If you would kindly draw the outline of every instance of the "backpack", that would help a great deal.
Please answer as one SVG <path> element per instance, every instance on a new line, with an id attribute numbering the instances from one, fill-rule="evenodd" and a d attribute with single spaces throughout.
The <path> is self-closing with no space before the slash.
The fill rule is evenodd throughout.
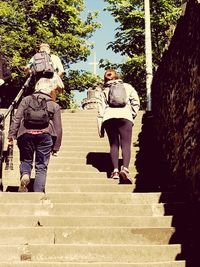
<path id="1" fill-rule="evenodd" d="M 52 78 L 54 74 L 54 70 L 51 58 L 49 54 L 44 51 L 40 52 L 37 52 L 33 57 L 33 62 L 32 69 L 31 69 L 34 76 L 36 76 L 39 78 L 45 77 L 46 78 Z"/>
<path id="2" fill-rule="evenodd" d="M 24 111 L 24 124 L 25 128 L 30 129 L 43 129 L 49 126 L 49 122 L 53 117 L 53 113 L 48 111 L 47 106 L 47 101 L 52 101 L 54 100 L 42 98 L 41 95 L 37 95 L 36 97 L 33 93 L 33 95 L 31 95 L 31 99 L 28 106 Z"/>
<path id="3" fill-rule="evenodd" d="M 109 86 L 108 98 L 107 102 L 110 108 L 111 107 L 125 107 L 127 103 L 127 96 L 126 91 L 124 85 L 122 81 L 118 81 L 111 83 Z"/>

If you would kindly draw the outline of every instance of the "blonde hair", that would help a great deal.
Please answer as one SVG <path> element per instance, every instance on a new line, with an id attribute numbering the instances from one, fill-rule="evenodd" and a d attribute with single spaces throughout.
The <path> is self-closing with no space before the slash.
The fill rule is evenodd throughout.
<path id="1" fill-rule="evenodd" d="M 49 44 L 45 43 L 41 43 L 39 47 L 39 51 L 42 51 L 40 52 L 44 51 L 48 53 L 49 55 L 50 53 L 50 48 Z"/>
<path id="2" fill-rule="evenodd" d="M 115 80 L 120 78 L 119 74 L 113 69 L 110 69 L 106 70 L 106 71 L 104 75 L 104 83 L 105 83 L 111 80 Z"/>

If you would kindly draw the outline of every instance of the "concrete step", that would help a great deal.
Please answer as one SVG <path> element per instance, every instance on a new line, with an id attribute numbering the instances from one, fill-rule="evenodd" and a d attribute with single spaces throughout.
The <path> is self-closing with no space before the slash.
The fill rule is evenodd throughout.
<path id="1" fill-rule="evenodd" d="M 62 126 L 64 130 L 77 129 L 82 129 L 86 131 L 87 129 L 90 132 L 98 132 L 97 129 L 97 122 L 91 121 L 91 120 L 87 122 L 79 120 L 70 122 L 64 119 L 62 121 Z M 133 131 L 140 131 L 141 129 L 141 124 L 139 121 L 137 125 L 136 123 L 133 127 Z"/>
<path id="2" fill-rule="evenodd" d="M 180 201 L 181 196 L 179 196 L 175 193 L 131 193 L 127 192 L 127 193 L 122 192 L 116 193 L 118 192 L 92 192 L 80 193 L 82 192 L 74 193 L 75 192 L 55 193 L 49 192 L 48 194 L 44 195 L 43 201 L 45 198 L 48 199 L 54 203 L 63 203 L 61 202 L 68 203 L 96 203 L 129 204 L 156 204 L 161 203 L 165 204 L 168 203 L 172 203 Z M 184 196 L 182 196 L 183 202 L 184 200 Z M 18 198 L 20 202 L 20 195 Z M 6 202 L 6 199 L 5 201 L 2 202 Z"/>
<path id="3" fill-rule="evenodd" d="M 16 215 L 12 216 L 13 215 L 2 215 L 0 222 L 0 227 L 13 227 L 17 228 L 28 227 L 36 227 L 40 226 L 51 227 L 122 227 L 120 226 L 127 227 L 145 227 L 154 228 L 158 227 L 168 228 L 172 226 L 172 216 L 157 216 L 153 217 L 149 216 L 77 216 L 56 216 L 46 215 L 48 216 L 26 215 L 20 216 Z"/>
<path id="4" fill-rule="evenodd" d="M 97 117 L 97 113 L 90 114 L 86 114 L 82 113 L 84 114 L 78 113 L 81 115 L 76 114 L 72 114 L 62 113 L 61 116 L 65 121 L 72 120 L 72 119 L 77 120 L 82 120 L 80 121 L 84 120 L 87 121 L 94 120 L 96 123 Z M 140 122 L 143 116 L 143 113 L 138 113 L 138 115 L 135 120 L 136 124 L 139 120 Z"/>
<path id="5" fill-rule="evenodd" d="M 70 151 L 62 149 L 59 152 L 59 153 L 58 157 L 51 157 L 50 160 L 50 164 L 56 162 L 61 162 L 64 158 L 67 162 L 71 163 L 78 162 L 82 164 L 86 164 L 90 157 L 94 159 L 95 155 L 98 159 L 102 160 L 102 159 L 106 161 L 110 160 L 109 149 L 108 147 L 107 149 L 103 149 L 100 153 L 99 151 L 98 154 L 95 154 L 95 152 L 81 151 Z M 14 149 L 14 153 L 13 158 L 15 163 L 18 163 L 19 161 L 19 153 L 18 149 Z M 135 150 L 132 150 L 131 164 L 134 164 L 135 160 L 135 156 L 137 155 L 138 151 L 138 149 L 133 149 Z M 120 153 L 120 160 L 122 159 Z"/>
<path id="6" fill-rule="evenodd" d="M 48 167 L 48 171 L 52 171 L 57 170 L 57 172 L 68 171 L 74 171 L 89 172 L 98 173 L 98 170 L 95 168 L 90 164 L 79 164 L 79 162 L 74 162 L 74 164 L 63 164 L 62 162 L 55 160 L 57 161 L 52 160 L 49 165 Z M 13 164 L 14 170 L 18 170 L 19 168 L 19 163 L 15 163 Z M 131 172 L 135 170 L 135 168 L 131 166 L 129 169 L 130 173 Z"/>
<path id="7" fill-rule="evenodd" d="M 0 203 L 0 216 L 10 215 L 14 216 L 25 216 L 29 215 L 38 216 L 51 216 L 55 215 L 60 216 L 76 216 L 77 214 L 80 216 L 129 216 L 134 214 L 134 216 L 152 216 L 171 215 L 176 213 L 177 208 L 179 213 L 183 212 L 184 207 L 181 203 L 173 204 L 149 204 L 114 204 L 96 203 L 92 204 L 78 203 L 52 203 L 47 200 L 42 203 L 38 204 L 34 203 L 21 203 L 20 205 L 17 203 Z"/>
<path id="8" fill-rule="evenodd" d="M 111 182 L 107 181 L 110 179 L 104 178 L 106 179 L 100 178 L 99 184 L 97 178 L 92 179 L 90 178 L 76 178 L 79 179 L 87 180 L 87 183 L 84 184 L 83 181 L 79 183 L 77 183 L 70 178 L 60 178 L 58 175 L 57 178 L 51 178 L 50 175 L 48 179 L 47 177 L 47 182 L 45 188 L 46 192 L 100 192 L 128 192 L 130 193 L 134 191 L 135 185 L 120 185 L 121 187 L 120 189 L 118 180 L 112 180 Z M 17 177 L 7 178 L 5 177 L 2 182 L 4 187 L 4 191 L 11 191 L 7 188 L 12 186 L 14 187 L 19 186 L 20 182 L 20 178 L 16 176 Z M 31 179 L 31 183 L 30 183 L 29 187 L 31 187 L 31 185 L 34 181 L 34 179 Z"/>
<path id="9" fill-rule="evenodd" d="M 104 170 L 100 172 L 95 173 L 95 169 L 92 171 L 82 171 L 82 172 L 78 170 L 64 171 L 59 171 L 57 172 L 53 170 L 53 168 L 49 170 L 48 171 L 48 177 L 53 177 L 57 179 L 62 179 L 62 178 L 66 179 L 83 178 L 89 178 L 96 179 L 101 178 L 108 179 L 111 177 L 107 176 L 107 172 Z M 136 171 L 132 171 L 130 174 L 133 180 L 137 172 Z M 33 177 L 35 176 L 33 175 L 32 175 Z"/>
<path id="10" fill-rule="evenodd" d="M 77 170 L 69 171 L 56 171 L 56 170 L 52 168 L 51 170 L 48 170 L 47 178 L 48 180 L 48 177 L 52 177 L 60 179 L 63 178 L 69 179 L 70 178 L 95 178 L 93 179 L 100 178 L 107 178 L 106 173 L 107 172 L 97 172 L 95 169 L 91 171 L 86 171 L 82 172 Z M 19 175 L 19 172 L 18 174 L 19 168 L 17 167 L 15 167 L 13 171 L 5 171 L 4 169 L 4 175 L 8 178 L 9 178 L 7 175 L 8 172 L 10 176 L 11 174 L 11 177 L 16 177 L 16 175 L 18 179 Z M 11 179 L 9 180 L 11 180 L 10 182 L 13 180 Z M 34 176 L 33 174 L 32 176 Z"/>
<path id="11" fill-rule="evenodd" d="M 83 136 L 81 132 L 72 133 L 74 132 L 67 130 L 66 129 L 63 133 L 63 140 L 81 140 L 85 141 L 86 136 L 87 138 L 87 140 L 93 141 L 104 142 L 108 142 L 108 140 L 106 134 L 104 138 L 100 138 L 97 133 L 95 134 L 94 135 L 94 131 L 90 132 L 88 132 L 88 135 Z M 133 131 L 132 138 L 132 140 L 136 139 L 138 137 L 138 133 L 135 128 Z"/>
<path id="12" fill-rule="evenodd" d="M 129 263 L 121 262 L 123 263 L 115 262 L 108 262 L 94 263 L 90 262 L 86 263 L 80 263 L 64 262 L 66 263 L 60 262 L 55 262 L 51 263 L 43 262 L 30 262 L 26 261 L 24 262 L 14 262 L 10 263 L 4 262 L 0 263 L 0 267 L 25 267 L 23 266 L 30 267 L 89 267 L 87 266 L 94 267 L 143 267 L 185 267 L 185 261 L 178 261 L 158 262 L 154 262 L 146 263 L 148 262 L 136 263 Z"/>
<path id="13" fill-rule="evenodd" d="M 22 259 L 30 260 L 34 262 L 47 262 L 75 262 L 73 263 L 82 262 L 86 263 L 91 262 L 119 262 L 132 262 L 136 263 L 141 262 L 170 261 L 174 261 L 177 256 L 181 251 L 180 245 L 146 245 L 142 246 L 138 245 L 70 245 L 55 245 L 46 245 L 38 244 L 36 245 L 0 245 L 0 261 L 11 261 L 9 262 L 24 260 Z"/>
<path id="14" fill-rule="evenodd" d="M 48 164 L 61 163 L 65 162 L 65 164 L 74 164 L 78 163 L 83 165 L 88 164 L 88 165 L 92 164 L 92 159 L 89 158 L 90 156 L 87 158 L 87 153 L 83 153 L 79 154 L 80 153 L 75 154 L 75 152 L 73 156 L 71 156 L 71 153 L 67 151 L 65 152 L 60 151 L 59 156 L 57 157 L 51 157 L 50 162 L 50 163 Z M 111 162 L 107 154 L 103 160 L 103 158 L 100 154 L 99 156 L 98 154 L 97 159 L 92 158 L 94 162 L 98 160 L 98 156 L 103 161 L 107 163 L 107 162 Z M 130 164 L 131 166 L 135 164 L 135 157 L 134 157 L 137 152 L 133 153 L 132 154 L 132 159 L 130 160 Z M 122 161 L 121 157 L 120 160 L 121 161 Z"/>
<path id="15" fill-rule="evenodd" d="M 71 178 L 62 177 L 58 179 L 59 178 L 49 177 L 48 178 L 48 184 L 58 185 L 61 184 L 82 184 L 86 185 L 95 184 L 100 184 L 105 185 L 105 184 L 109 185 L 116 184 L 116 180 L 112 179 L 96 178 L 77 178 L 69 179 Z"/>
<path id="16" fill-rule="evenodd" d="M 73 150 L 77 150 L 76 147 L 79 147 L 79 151 L 83 151 L 81 150 L 85 148 L 85 146 L 88 150 L 88 152 L 92 149 L 96 149 L 100 147 L 102 150 L 102 151 L 106 150 L 107 151 L 109 146 L 108 141 L 109 140 L 101 141 L 96 140 L 92 141 L 80 140 L 82 141 L 75 140 L 75 141 L 70 139 L 69 137 L 67 140 L 63 140 L 61 149 L 62 151 L 63 147 L 70 148 L 68 147 L 76 148 Z M 133 147 L 133 150 L 137 148 Z"/>
<path id="17" fill-rule="evenodd" d="M 26 194 L 4 192 L 0 194 L 0 203 L 38 203 L 42 203 L 47 200 L 53 203 L 95 203 L 130 204 L 154 204 L 158 203 L 161 197 L 161 193 L 127 193 L 125 194 L 121 192 L 117 193 L 102 192 L 96 193 L 98 192 L 90 192 L 82 193 L 78 192 L 76 193 L 72 192 L 62 193 L 47 193 L 47 194 L 31 192 Z"/>
<path id="18" fill-rule="evenodd" d="M 25 215 L 21 216 L 15 215 L 16 216 L 8 215 L 2 215 L 0 222 L 0 227 L 13 227 L 17 228 L 26 227 L 35 227 L 39 226 L 54 227 L 122 227 L 120 226 L 127 227 L 168 227 L 172 227 L 172 216 L 157 216 L 153 217 L 149 216 L 58 216 L 39 216 Z"/>
<path id="19" fill-rule="evenodd" d="M 67 133 L 71 131 L 72 132 L 77 132 L 77 135 L 81 135 L 83 133 L 87 133 L 88 138 L 88 140 L 91 135 L 95 135 L 97 137 L 97 141 L 99 139 L 101 139 L 98 134 L 98 130 L 96 126 L 93 123 L 90 127 L 86 124 L 82 126 L 77 123 L 77 125 L 69 126 L 71 125 L 62 125 L 63 131 L 63 133 L 67 134 Z M 141 128 L 139 126 L 138 128 L 134 127 L 133 130 L 133 136 L 135 136 L 141 132 Z M 106 137 L 107 136 L 103 137 L 106 138 Z"/>
<path id="20" fill-rule="evenodd" d="M 91 164 L 92 163 L 88 164 L 82 165 L 84 164 L 79 164 L 79 162 L 75 162 L 74 164 L 65 164 L 64 166 L 62 162 L 55 161 L 51 164 L 49 164 L 48 170 L 51 171 L 51 170 L 64 171 L 75 171 L 88 172 L 93 171 L 97 173 L 98 171 L 98 169 L 93 167 Z M 129 172 L 132 173 L 136 171 L 135 166 L 130 166 L 129 168 Z M 15 165 L 14 166 L 17 170 L 18 165 L 13 164 Z M 102 167 L 103 169 L 103 166 Z"/>
<path id="21" fill-rule="evenodd" d="M 116 227 L 49 227 L 43 227 L 28 227 L 14 228 L 8 227 L 0 229 L 0 245 L 15 245 L 38 244 L 70 244 L 74 245 L 89 244 L 98 245 L 96 244 L 109 245 L 162 245 L 169 244 L 171 237 L 175 232 L 175 228 L 148 228 Z"/>
<path id="22" fill-rule="evenodd" d="M 65 184 L 59 183 L 61 184 L 56 184 L 48 183 L 48 180 L 45 189 L 45 190 L 48 194 L 48 192 L 115 192 L 132 193 L 134 190 L 134 186 L 132 185 L 127 185 L 109 184 L 104 185 L 102 184 L 90 184 L 86 185 L 82 184 Z"/>
<path id="23" fill-rule="evenodd" d="M 82 117 L 72 116 L 67 116 L 61 115 L 62 117 L 62 119 L 67 126 L 67 122 L 73 125 L 79 122 L 84 123 L 86 123 L 90 125 L 92 122 L 95 125 L 97 125 L 97 117 L 95 116 Z M 134 126 L 139 126 L 141 123 L 141 118 L 142 120 L 141 116 L 140 118 L 138 117 L 136 121 L 135 119 L 135 123 Z"/>

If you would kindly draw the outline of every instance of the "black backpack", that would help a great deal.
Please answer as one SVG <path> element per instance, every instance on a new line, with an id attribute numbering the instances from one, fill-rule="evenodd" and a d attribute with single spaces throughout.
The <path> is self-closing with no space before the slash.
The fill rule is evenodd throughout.
<path id="1" fill-rule="evenodd" d="M 117 82 L 113 82 L 110 84 L 105 86 L 109 86 L 108 98 L 107 102 L 110 108 L 111 107 L 125 107 L 127 103 L 127 96 L 126 91 L 124 85 L 122 81 L 115 81 Z"/>
<path id="2" fill-rule="evenodd" d="M 44 129 L 47 127 L 48 127 L 50 121 L 53 117 L 53 113 L 48 111 L 47 107 L 47 103 L 48 101 L 52 101 L 54 100 L 43 98 L 45 97 L 41 97 L 41 94 L 36 95 L 32 94 L 31 97 L 28 107 L 24 110 L 24 124 L 25 128 L 30 129 Z"/>
<path id="3" fill-rule="evenodd" d="M 40 52 L 37 52 L 33 57 L 33 64 L 31 69 L 34 76 L 36 76 L 39 78 L 45 77 L 46 78 L 52 78 L 54 74 L 54 70 L 51 58 L 49 54 L 44 51 Z"/>

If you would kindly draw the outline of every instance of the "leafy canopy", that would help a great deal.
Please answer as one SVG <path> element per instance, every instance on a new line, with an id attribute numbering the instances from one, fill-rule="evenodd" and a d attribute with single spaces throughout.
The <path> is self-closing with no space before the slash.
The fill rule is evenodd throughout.
<path id="1" fill-rule="evenodd" d="M 111 49 L 115 52 L 125 56 L 125 62 L 117 66 L 121 71 L 125 80 L 133 85 L 139 93 L 143 104 L 145 101 L 145 23 L 144 0 L 104 0 L 108 5 L 106 9 L 110 11 L 115 20 L 120 25 L 116 28 L 115 41 L 108 43 L 108 49 Z M 173 34 L 174 29 L 181 12 L 181 0 L 150 0 L 151 26 L 152 43 L 153 57 L 153 64 L 155 68 L 158 65 L 161 59 L 163 51 L 170 40 Z M 101 67 L 117 67 L 110 62 L 105 60 L 101 60 Z"/>
<path id="2" fill-rule="evenodd" d="M 15 80 L 14 85 L 20 87 L 24 81 L 24 67 L 28 61 L 35 53 L 38 49 L 38 45 L 43 42 L 49 43 L 52 53 L 59 55 L 66 69 L 70 67 L 70 64 L 80 61 L 86 61 L 92 47 L 88 40 L 96 29 L 100 27 L 100 24 L 95 20 L 98 14 L 97 12 L 88 12 L 85 18 L 83 18 L 82 13 L 84 10 L 84 0 L 8 0 L 0 2 L 0 40 L 1 44 L 0 49 L 0 53 L 7 57 L 12 68 L 12 75 Z M 85 76 L 83 76 L 84 89 L 86 87 Z M 65 87 L 71 90 L 71 88 L 68 83 Z M 70 80 L 70 76 L 68 79 L 65 79 L 65 83 Z M 80 75 L 77 79 L 81 79 Z M 82 84 L 80 80 L 78 84 Z"/>

